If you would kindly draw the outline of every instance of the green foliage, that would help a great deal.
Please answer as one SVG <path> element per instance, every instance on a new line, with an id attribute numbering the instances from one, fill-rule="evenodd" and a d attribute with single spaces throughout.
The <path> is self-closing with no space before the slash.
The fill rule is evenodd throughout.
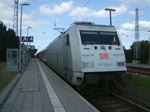
<path id="1" fill-rule="evenodd" d="M 140 57 L 141 55 L 141 63 L 147 63 L 148 62 L 149 54 L 149 41 L 141 41 L 140 43 L 141 47 L 140 51 L 141 53 Z"/>
<path id="2" fill-rule="evenodd" d="M 0 22 L 0 61 L 6 61 L 6 52 L 7 48 L 13 48 L 11 49 L 16 48 L 20 47 L 19 46 L 19 40 L 17 36 L 15 34 L 14 30 L 10 29 L 7 30 L 6 26 L 2 24 L 4 23 Z"/>
<path id="3" fill-rule="evenodd" d="M 131 63 L 133 58 L 133 53 L 130 49 L 128 50 L 125 49 L 125 54 L 127 63 Z"/>
<path id="4" fill-rule="evenodd" d="M 141 86 L 147 88 L 149 88 L 150 90 L 149 86 L 150 88 L 150 79 L 147 77 L 142 77 L 134 75 L 133 74 L 133 79 L 130 83 L 135 86 L 137 87 Z"/>
<path id="5" fill-rule="evenodd" d="M 18 72 L 12 72 L 0 71 L 0 90 L 6 86 L 12 79 L 17 73 Z"/>
<path id="6" fill-rule="evenodd" d="M 140 62 L 144 64 L 147 64 L 148 63 L 149 55 L 149 41 L 145 40 L 141 40 L 143 41 L 140 41 Z M 134 44 L 132 44 L 129 50 L 126 50 L 125 48 L 125 53 L 127 62 L 130 63 L 132 62 L 134 55 Z"/>
<path id="7" fill-rule="evenodd" d="M 9 72 L 5 71 L 6 67 L 6 62 L 0 62 L 0 90 L 7 85 L 10 81 L 17 73 L 18 72 Z"/>

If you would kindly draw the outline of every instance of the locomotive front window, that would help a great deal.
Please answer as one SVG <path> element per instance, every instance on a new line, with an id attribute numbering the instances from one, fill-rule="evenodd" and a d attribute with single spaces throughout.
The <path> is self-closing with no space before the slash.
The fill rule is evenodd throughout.
<path id="1" fill-rule="evenodd" d="M 102 43 L 102 44 L 111 45 L 120 45 L 120 44 L 117 34 L 114 32 L 100 32 L 100 36 Z"/>
<path id="2" fill-rule="evenodd" d="M 80 31 L 82 44 L 86 44 L 84 45 L 89 44 L 93 44 L 91 45 L 96 44 L 100 44 L 100 36 L 98 32 L 86 31 Z"/>

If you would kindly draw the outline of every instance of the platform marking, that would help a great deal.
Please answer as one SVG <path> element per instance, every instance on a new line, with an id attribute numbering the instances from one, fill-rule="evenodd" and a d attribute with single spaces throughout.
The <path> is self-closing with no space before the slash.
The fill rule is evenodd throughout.
<path id="1" fill-rule="evenodd" d="M 43 70 L 40 65 L 38 61 L 37 61 L 41 74 L 45 84 L 49 97 L 52 103 L 52 105 L 54 109 L 55 112 L 66 112 L 61 103 L 55 92 L 53 88 L 49 82 L 44 72 L 43 71 Z"/>

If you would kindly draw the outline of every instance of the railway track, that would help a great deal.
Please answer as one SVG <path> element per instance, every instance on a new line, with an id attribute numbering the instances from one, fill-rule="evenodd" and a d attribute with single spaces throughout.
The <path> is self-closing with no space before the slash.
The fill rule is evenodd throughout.
<path id="1" fill-rule="evenodd" d="M 150 112 L 150 110 L 143 107 L 142 106 L 135 103 L 125 98 L 114 93 L 110 94 L 107 90 L 107 92 L 94 94 L 95 95 L 82 95 L 88 100 L 97 108 L 102 112 Z"/>
<path id="2" fill-rule="evenodd" d="M 145 67 L 139 66 L 127 65 L 127 70 L 128 72 L 132 72 L 137 73 L 143 75 L 150 76 L 150 67 Z"/>

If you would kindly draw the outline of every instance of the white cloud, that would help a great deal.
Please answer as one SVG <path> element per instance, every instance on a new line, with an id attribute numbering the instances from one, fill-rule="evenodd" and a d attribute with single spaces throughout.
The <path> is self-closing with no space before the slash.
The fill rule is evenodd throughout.
<path id="1" fill-rule="evenodd" d="M 123 44 L 127 46 L 129 49 L 129 44 L 130 46 L 133 42 L 135 37 L 135 22 L 131 22 L 133 23 L 126 23 L 122 24 L 120 29 L 119 32 L 121 35 L 122 41 L 123 39 Z M 139 21 L 139 30 L 140 28 L 139 32 L 140 36 L 140 40 L 148 40 L 149 34 L 148 35 L 148 31 L 150 28 L 150 21 Z"/>
<path id="2" fill-rule="evenodd" d="M 103 9 L 98 11 L 95 11 L 89 8 L 85 7 L 77 7 L 76 9 L 72 10 L 72 13 L 71 11 L 70 16 L 74 17 L 72 18 L 77 18 L 92 17 L 101 17 L 99 18 L 104 17 L 108 17 L 109 15 L 110 14 Z M 119 6 L 121 7 L 110 7 L 116 9 L 116 12 L 113 12 L 112 15 L 116 15 L 114 16 L 119 15 L 120 15 L 126 12 L 127 11 L 127 7 L 124 5 Z"/>
<path id="3" fill-rule="evenodd" d="M 114 15 L 117 15 L 115 16 L 120 15 L 126 13 L 128 10 L 126 5 L 123 4 L 122 3 L 120 7 L 110 7 L 117 10 L 114 12 Z"/>
<path id="4" fill-rule="evenodd" d="M 125 30 L 133 30 L 135 25 L 133 24 L 135 23 L 125 23 L 121 25 L 121 28 Z"/>
<path id="5" fill-rule="evenodd" d="M 130 16 L 135 16 L 135 11 L 130 11 L 128 12 Z"/>
<path id="6" fill-rule="evenodd" d="M 56 14 L 59 15 L 64 13 L 70 10 L 72 6 L 73 2 L 74 1 L 71 1 L 67 2 L 63 2 L 59 5 L 56 4 L 52 6 L 54 7 L 50 7 L 49 5 L 44 5 L 40 6 L 40 13 L 44 15 L 52 15 Z"/>
<path id="7" fill-rule="evenodd" d="M 133 4 L 131 3 L 136 4 L 145 5 L 149 5 L 150 4 L 150 0 L 118 0 L 121 1 L 122 3 L 129 4 Z"/>
<path id="8" fill-rule="evenodd" d="M 19 0 L 19 3 L 23 3 L 28 1 L 30 0 Z"/>
<path id="9" fill-rule="evenodd" d="M 139 29 L 142 31 L 148 31 L 150 28 L 150 21 L 139 21 Z M 121 28 L 125 30 L 134 30 L 135 26 L 135 23 L 133 22 L 131 23 L 125 23 L 121 25 Z"/>
<path id="10" fill-rule="evenodd" d="M 70 16 L 74 17 L 75 18 L 89 17 L 106 17 L 107 15 L 106 16 L 106 11 L 104 10 L 97 11 L 97 12 L 93 10 L 86 7 L 77 7 L 76 9 L 72 10 L 72 13 L 71 11 Z"/>
<path id="11" fill-rule="evenodd" d="M 141 29 L 146 30 L 148 31 L 150 28 L 150 21 L 140 21 L 139 24 Z"/>
<path id="12" fill-rule="evenodd" d="M 34 20 L 33 17 L 35 16 L 28 14 L 23 14 L 22 17 L 23 21 L 22 19 L 23 24 L 22 22 L 23 26 L 23 29 L 25 29 L 29 26 L 31 26 L 33 28 L 38 28 L 42 25 L 43 25 L 47 24 L 45 25 L 52 24 L 50 22 L 45 20 L 46 21 L 42 20 Z"/>
<path id="13" fill-rule="evenodd" d="M 123 37 L 127 37 L 133 35 L 134 35 L 134 31 L 133 30 L 129 30 L 121 29 L 119 31 L 120 35 L 123 35 Z"/>
<path id="14" fill-rule="evenodd" d="M 13 4 L 13 1 L 9 1 L 9 4 L 8 1 L 3 0 L 2 2 L 1 0 L 0 7 L 0 21 L 1 21 L 6 25 L 7 24 L 11 24 L 12 26 L 13 22 L 13 15 L 14 11 L 13 13 L 13 8 L 11 4 Z M 7 7 L 7 8 L 6 9 L 6 7 Z"/>
<path id="15" fill-rule="evenodd" d="M 12 6 L 11 5 L 15 2 L 11 0 L 11 3 L 7 3 L 7 1 L 3 0 L 2 1 L 0 4 L 0 10 L 1 8 L 0 13 L 0 22 L 1 20 L 4 24 L 5 25 L 10 28 L 13 28 L 13 18 L 14 10 Z M 25 29 L 29 26 L 31 26 L 33 28 L 38 28 L 42 25 L 48 24 L 52 24 L 48 21 L 46 19 L 45 21 L 41 20 L 34 20 L 34 15 L 32 14 L 25 14 L 23 13 L 22 17 L 23 21 L 22 19 L 23 25 L 23 29 Z M 20 13 L 19 11 L 18 20 L 20 26 Z M 24 2 L 29 0 L 22 0 L 18 2 Z"/>

